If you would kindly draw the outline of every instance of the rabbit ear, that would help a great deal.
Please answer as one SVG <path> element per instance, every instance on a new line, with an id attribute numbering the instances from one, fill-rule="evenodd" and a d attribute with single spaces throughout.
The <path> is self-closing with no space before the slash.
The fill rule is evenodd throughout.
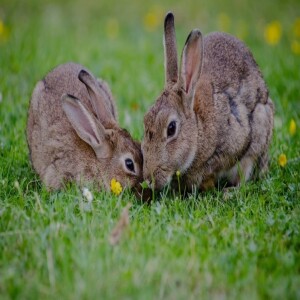
<path id="1" fill-rule="evenodd" d="M 85 84 L 87 89 L 90 96 L 90 101 L 95 112 L 98 118 L 105 128 L 109 128 L 113 127 L 116 123 L 114 111 L 114 107 L 111 103 L 104 91 L 100 88 L 99 84 L 95 78 L 90 74 L 84 70 L 81 70 L 78 76 L 79 80 Z"/>
<path id="2" fill-rule="evenodd" d="M 165 65 L 165 75 L 166 85 L 168 85 L 176 83 L 178 79 L 178 72 L 177 51 L 175 31 L 174 22 L 174 15 L 170 12 L 166 15 L 164 23 L 164 43 Z"/>
<path id="3" fill-rule="evenodd" d="M 115 105 L 114 99 L 113 98 L 112 93 L 108 84 L 105 80 L 98 78 L 97 77 L 97 82 L 100 88 L 105 95 L 105 99 L 107 104 L 111 111 L 114 119 L 117 123 L 117 111 Z"/>
<path id="4" fill-rule="evenodd" d="M 62 106 L 65 113 L 68 119 L 75 130 L 79 137 L 93 148 L 98 158 L 106 158 L 110 156 L 110 150 L 108 142 L 105 137 L 105 128 L 101 124 L 97 123 L 92 115 L 88 111 L 84 106 L 80 100 L 68 94 L 64 94 L 61 99 L 62 99 Z"/>
<path id="5" fill-rule="evenodd" d="M 180 84 L 187 93 L 193 92 L 196 84 L 200 76 L 202 66 L 203 56 L 203 46 L 202 35 L 199 30 L 195 29 L 189 35 L 186 41 L 182 54 L 181 61 L 180 80 Z"/>

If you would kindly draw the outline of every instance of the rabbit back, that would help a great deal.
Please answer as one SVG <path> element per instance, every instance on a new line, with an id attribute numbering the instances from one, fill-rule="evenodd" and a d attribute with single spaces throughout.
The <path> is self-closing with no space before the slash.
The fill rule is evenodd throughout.
<path id="1" fill-rule="evenodd" d="M 272 135 L 274 107 L 272 101 L 269 97 L 268 90 L 259 68 L 250 51 L 241 41 L 230 35 L 216 32 L 208 35 L 204 39 L 204 48 L 203 67 L 199 82 L 199 88 L 196 92 L 195 106 L 199 105 L 198 113 L 210 115 L 210 119 L 205 122 L 215 129 L 215 135 L 211 144 L 211 158 L 207 158 L 201 178 L 209 178 L 220 171 L 221 178 L 225 173 L 233 185 L 237 185 L 240 179 L 238 175 L 238 167 L 240 163 L 245 172 L 244 176 L 246 181 L 251 178 L 254 166 L 258 165 L 259 171 L 266 172 L 268 157 L 267 153 Z M 207 85 L 210 86 L 212 97 L 203 97 L 203 91 L 208 89 Z M 213 113 L 206 113 L 210 106 Z M 197 103 L 197 99 L 203 99 L 203 103 Z M 228 172 L 223 171 L 229 168 Z"/>

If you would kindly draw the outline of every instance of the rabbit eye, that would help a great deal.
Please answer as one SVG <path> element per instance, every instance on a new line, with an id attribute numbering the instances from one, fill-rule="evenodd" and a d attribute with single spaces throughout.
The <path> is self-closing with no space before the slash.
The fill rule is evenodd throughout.
<path id="1" fill-rule="evenodd" d="M 174 136 L 174 135 L 176 132 L 176 123 L 175 121 L 171 121 L 168 126 L 167 132 L 167 136 L 170 137 Z"/>
<path id="2" fill-rule="evenodd" d="M 130 171 L 133 172 L 135 172 L 134 164 L 132 160 L 132 159 L 127 158 L 125 161 L 126 168 Z"/>

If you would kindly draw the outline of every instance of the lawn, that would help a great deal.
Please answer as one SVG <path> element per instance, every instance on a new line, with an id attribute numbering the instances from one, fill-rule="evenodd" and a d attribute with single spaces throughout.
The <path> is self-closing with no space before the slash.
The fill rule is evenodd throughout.
<path id="1" fill-rule="evenodd" d="M 300 1 L 257 1 L 202 0 L 170 1 L 98 1 L 94 0 L 38 1 L 1 0 L 0 9 L 0 299 L 300 299 L 300 62 Z M 224 196 L 221 190 L 189 195 L 185 200 L 166 190 L 149 205 L 142 204 L 127 190 L 118 197 L 106 192 L 100 192 L 89 186 L 94 198 L 91 204 L 87 203 L 78 187 L 71 185 L 61 192 L 47 192 L 30 166 L 25 134 L 27 111 L 31 93 L 36 82 L 58 64 L 73 61 L 83 64 L 96 75 L 108 81 L 115 96 L 121 125 L 129 130 L 136 139 L 143 139 L 143 116 L 160 92 L 164 81 L 162 33 L 163 16 L 169 10 L 173 10 L 176 19 L 177 39 L 180 51 L 190 30 L 198 26 L 204 34 L 213 31 L 225 31 L 242 38 L 251 49 L 264 75 L 276 108 L 274 136 L 270 151 L 270 171 L 264 179 L 246 184 Z M 128 201 L 133 204 L 129 211 L 130 224 L 124 231 L 118 244 L 113 247 L 109 241 L 110 235 Z M 278 164 L 280 155 L 285 155 L 287 163 Z"/>

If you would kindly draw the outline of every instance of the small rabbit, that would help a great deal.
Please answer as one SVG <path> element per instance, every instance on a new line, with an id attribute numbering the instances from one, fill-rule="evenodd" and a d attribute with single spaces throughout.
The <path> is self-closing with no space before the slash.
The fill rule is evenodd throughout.
<path id="1" fill-rule="evenodd" d="M 168 13 L 165 18 L 164 26 L 165 72 L 166 80 L 164 90 L 144 118 L 144 139 L 142 143 L 142 151 L 144 159 L 143 171 L 144 179 L 149 181 L 155 189 L 160 189 L 173 180 L 177 171 L 181 173 L 182 186 L 187 190 L 191 190 L 195 187 L 204 190 L 215 186 L 218 179 L 225 177 L 229 185 L 238 186 L 241 182 L 253 178 L 256 174 L 260 175 L 266 172 L 268 168 L 268 148 L 272 137 L 274 106 L 268 94 L 268 90 L 258 67 L 249 49 L 239 40 L 225 33 L 212 33 L 203 38 L 200 31 L 196 29 L 189 34 L 182 53 L 180 69 L 178 73 L 174 17 L 172 13 Z"/>
<path id="2" fill-rule="evenodd" d="M 117 122 L 115 104 L 110 89 L 104 81 L 98 81 L 83 66 L 73 63 L 67 63 L 57 67 L 49 73 L 43 80 L 38 82 L 33 92 L 28 115 L 27 132 L 28 143 L 32 165 L 48 189 L 60 189 L 65 182 L 74 181 L 81 184 L 86 181 L 94 181 L 109 191 L 111 178 L 115 178 L 124 187 L 128 186 L 135 187 L 142 179 L 142 157 L 140 144 L 133 140 L 127 131 L 120 128 Z"/>

